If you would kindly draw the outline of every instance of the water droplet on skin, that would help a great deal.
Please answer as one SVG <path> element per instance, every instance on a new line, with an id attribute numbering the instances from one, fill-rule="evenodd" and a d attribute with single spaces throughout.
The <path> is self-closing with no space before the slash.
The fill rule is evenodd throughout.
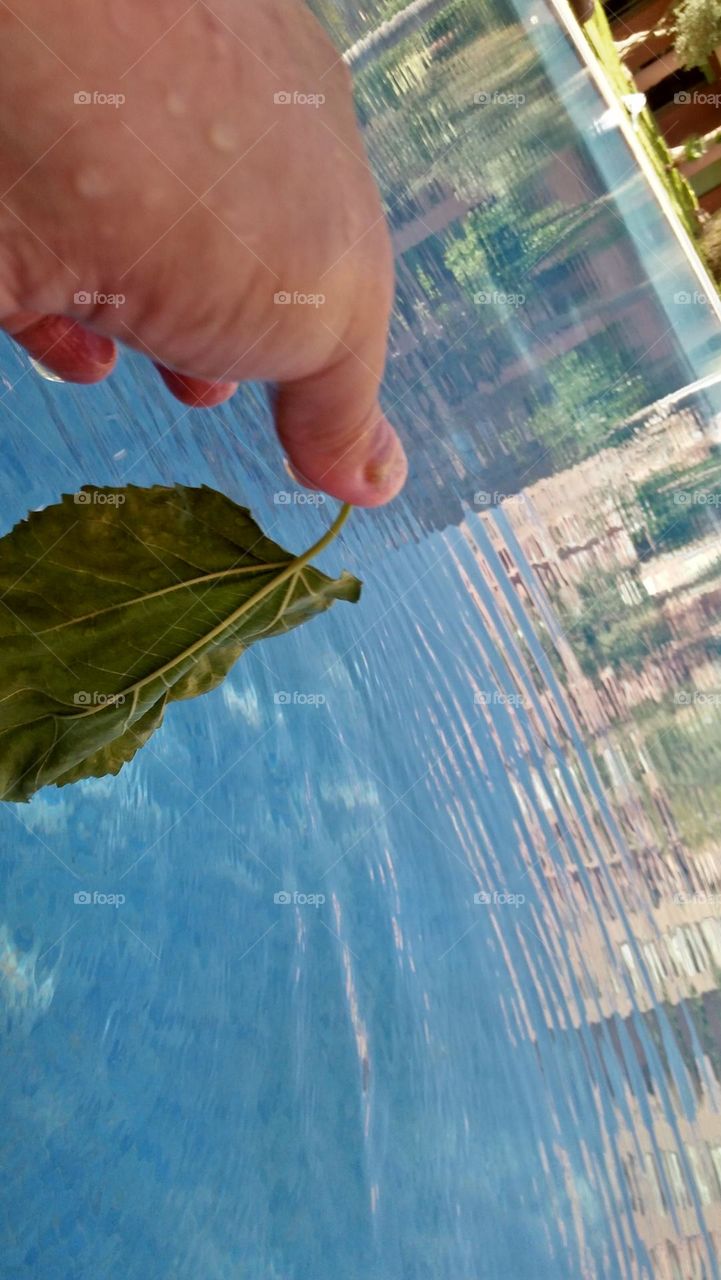
<path id="1" fill-rule="evenodd" d="M 187 111 L 186 103 L 182 96 L 176 92 L 172 92 L 167 95 L 166 102 L 166 106 L 169 114 L 175 117 L 183 116 Z"/>
<path id="2" fill-rule="evenodd" d="M 211 127 L 209 137 L 211 145 L 217 150 L 224 152 L 232 152 L 237 149 L 238 141 L 237 133 L 234 128 L 229 124 L 225 122 L 215 122 Z"/>
<path id="3" fill-rule="evenodd" d="M 78 194 L 88 198 L 97 198 L 107 195 L 111 189 L 111 181 L 107 174 L 98 169 L 88 169 L 80 170 L 75 178 L 75 187 Z"/>
<path id="4" fill-rule="evenodd" d="M 120 5 L 109 6 L 109 16 L 114 27 L 123 35 L 130 35 L 134 34 L 137 24 L 137 19 L 135 14 L 130 12 L 130 7 L 126 6 L 127 11 L 126 13 Z"/>
<path id="5" fill-rule="evenodd" d="M 139 198 L 141 205 L 144 209 L 152 209 L 158 207 L 162 202 L 164 198 L 164 191 L 159 187 L 146 187 L 140 194 Z"/>
<path id="6" fill-rule="evenodd" d="M 62 378 L 48 370 L 38 361 L 34 357 L 29 357 L 30 363 L 37 374 L 46 381 L 61 383 L 65 381 Z"/>

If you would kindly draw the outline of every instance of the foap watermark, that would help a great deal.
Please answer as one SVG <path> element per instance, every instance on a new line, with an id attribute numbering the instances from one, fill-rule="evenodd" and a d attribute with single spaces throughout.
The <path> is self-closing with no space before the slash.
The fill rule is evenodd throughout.
<path id="1" fill-rule="evenodd" d="M 477 105 L 493 105 L 517 107 L 523 105 L 526 101 L 526 96 L 522 93 L 509 92 L 496 90 L 494 91 L 480 91 L 474 94 L 473 102 Z"/>
<path id="2" fill-rule="evenodd" d="M 721 506 L 721 493 L 717 493 L 700 490 L 694 490 L 692 491 L 679 491 L 674 493 L 673 498 L 674 505 L 685 506 L 695 506 L 693 505 L 714 507 Z"/>
<path id="3" fill-rule="evenodd" d="M 507 693 L 497 690 L 481 690 L 474 693 L 474 704 L 488 706 L 497 705 L 501 705 L 517 707 L 525 706 L 526 700 L 524 695 L 520 693 Z"/>
<path id="4" fill-rule="evenodd" d="M 525 904 L 526 899 L 524 894 L 492 890 L 494 891 L 480 891 L 474 894 L 473 902 L 477 905 L 512 906 L 517 909 L 521 905 Z"/>
<path id="5" fill-rule="evenodd" d="M 273 496 L 274 503 L 278 505 L 299 505 L 318 506 L 323 505 L 326 501 L 326 495 L 315 491 L 276 491 Z"/>
<path id="6" fill-rule="evenodd" d="M 309 693 L 297 691 L 278 691 L 274 693 L 273 698 L 275 704 L 283 706 L 311 706 L 316 707 L 324 705 L 326 701 L 325 695 L 321 693 L 309 692 Z"/>
<path id="7" fill-rule="evenodd" d="M 79 91 L 74 94 L 73 100 L 76 105 L 89 106 L 110 106 L 117 109 L 126 103 L 126 95 L 122 93 L 110 93 L 94 90 L 96 91 Z"/>
<path id="8" fill-rule="evenodd" d="M 126 304 L 126 295 L 121 293 L 115 294 L 116 293 L 107 294 L 96 291 L 79 290 L 74 293 L 74 304 L 80 306 L 107 306 L 119 308 Z"/>
<path id="9" fill-rule="evenodd" d="M 295 105 L 310 106 L 317 109 L 324 104 L 326 100 L 326 96 L 321 93 L 307 93 L 299 91 L 276 91 L 273 95 L 273 101 L 275 105 Z"/>
<path id="10" fill-rule="evenodd" d="M 491 305 L 517 307 L 524 305 L 526 298 L 522 292 L 512 292 L 508 293 L 497 290 L 484 290 L 476 292 L 473 296 L 473 300 L 476 305 Z"/>
<path id="11" fill-rule="evenodd" d="M 81 490 L 76 492 L 73 496 L 73 500 L 75 504 L 80 505 L 121 506 L 125 504 L 126 498 L 125 494 L 110 492 Z"/>
<path id="12" fill-rule="evenodd" d="M 116 908 L 126 903 L 126 898 L 124 894 L 112 893 L 108 894 L 97 891 L 76 891 L 73 896 L 73 900 L 76 905 L 91 905 L 112 906 Z"/>
<path id="13" fill-rule="evenodd" d="M 298 291 L 291 292 L 282 290 L 274 293 L 274 304 L 279 305 L 311 306 L 317 308 L 325 304 L 326 298 L 325 294 L 305 293 Z"/>
<path id="14" fill-rule="evenodd" d="M 517 502 L 522 503 L 526 502 L 524 493 L 508 494 L 497 491 L 492 492 L 483 490 L 479 490 L 474 493 L 473 500 L 475 506 L 482 507 L 494 507 L 504 503 Z"/>
<path id="15" fill-rule="evenodd" d="M 672 902 L 677 905 L 696 904 L 717 907 L 721 904 L 721 893 L 717 893 L 700 891 L 689 892 L 691 893 L 677 892 L 672 897 Z"/>
<path id="16" fill-rule="evenodd" d="M 73 698 L 74 705 L 85 707 L 121 706 L 125 703 L 126 699 L 125 694 L 106 694 L 96 691 L 88 691 L 82 690 L 74 693 Z"/>
<path id="17" fill-rule="evenodd" d="M 680 91 L 675 94 L 673 100 L 675 105 L 710 105 L 716 107 L 721 107 L 721 93 L 714 93 L 696 90 L 692 91 Z"/>
<path id="18" fill-rule="evenodd" d="M 321 906 L 325 903 L 326 899 L 325 895 L 321 893 L 306 893 L 295 891 L 284 891 L 275 892 L 273 900 L 276 905 L 283 905 L 312 906 L 317 908 Z"/>
<path id="19" fill-rule="evenodd" d="M 693 690 L 691 691 L 679 691 L 674 696 L 674 704 L 681 706 L 689 706 L 693 705 L 710 706 L 721 706 L 721 692 L 701 690 Z"/>
<path id="20" fill-rule="evenodd" d="M 691 291 L 681 290 L 674 293 L 673 298 L 674 303 L 678 305 L 706 305 L 709 301 L 708 295 L 698 290 Z"/>

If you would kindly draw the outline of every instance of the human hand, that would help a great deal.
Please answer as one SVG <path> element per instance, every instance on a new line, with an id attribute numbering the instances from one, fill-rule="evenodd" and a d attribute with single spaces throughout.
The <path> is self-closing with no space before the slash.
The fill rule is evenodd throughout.
<path id="1" fill-rule="evenodd" d="M 0 7 L 0 325 L 49 368 L 71 381 L 94 382 L 108 375 L 114 365 L 116 339 L 153 359 L 169 387 L 184 403 L 209 406 L 228 398 L 240 380 L 259 379 L 275 384 L 274 412 L 278 435 L 300 479 L 346 501 L 373 507 L 387 501 L 399 491 L 407 474 L 404 453 L 378 402 L 393 291 L 392 255 L 385 219 L 355 121 L 347 70 L 302 0 L 153 0 L 16 0 L 14 11 Z"/>

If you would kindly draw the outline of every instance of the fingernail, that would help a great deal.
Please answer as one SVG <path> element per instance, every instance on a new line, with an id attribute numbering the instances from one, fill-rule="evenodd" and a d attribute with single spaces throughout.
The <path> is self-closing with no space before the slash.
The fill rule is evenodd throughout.
<path id="1" fill-rule="evenodd" d="M 156 363 L 156 367 L 166 385 L 173 395 L 184 404 L 194 408 L 211 408 L 227 401 L 235 392 L 239 384 L 235 382 L 212 382 L 182 374 Z"/>
<path id="2" fill-rule="evenodd" d="M 406 479 L 408 467 L 406 456 L 398 436 L 387 420 L 383 419 L 378 425 L 369 455 L 362 465 L 358 474 L 359 488 L 364 492 L 363 505 L 378 505 L 391 499 L 401 488 Z"/>
<path id="3" fill-rule="evenodd" d="M 49 374 L 62 381 L 90 384 L 104 379 L 112 370 L 116 361 L 116 349 L 113 341 L 91 331 L 63 316 L 46 316 L 13 335 L 15 339 L 28 353 L 36 365 L 40 365 L 44 377 Z"/>

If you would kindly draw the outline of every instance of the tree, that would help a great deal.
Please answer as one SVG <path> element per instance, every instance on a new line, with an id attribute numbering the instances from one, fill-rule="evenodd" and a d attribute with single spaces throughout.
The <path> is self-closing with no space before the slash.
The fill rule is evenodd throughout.
<path id="1" fill-rule="evenodd" d="M 718 210 L 702 228 L 702 250 L 710 270 L 717 280 L 721 283 L 721 210 Z"/>
<path id="2" fill-rule="evenodd" d="M 683 66 L 689 69 L 697 67 L 703 68 L 707 65 L 714 50 L 721 45 L 721 8 L 716 0 L 683 0 L 674 12 L 674 44 L 675 50 Z"/>

